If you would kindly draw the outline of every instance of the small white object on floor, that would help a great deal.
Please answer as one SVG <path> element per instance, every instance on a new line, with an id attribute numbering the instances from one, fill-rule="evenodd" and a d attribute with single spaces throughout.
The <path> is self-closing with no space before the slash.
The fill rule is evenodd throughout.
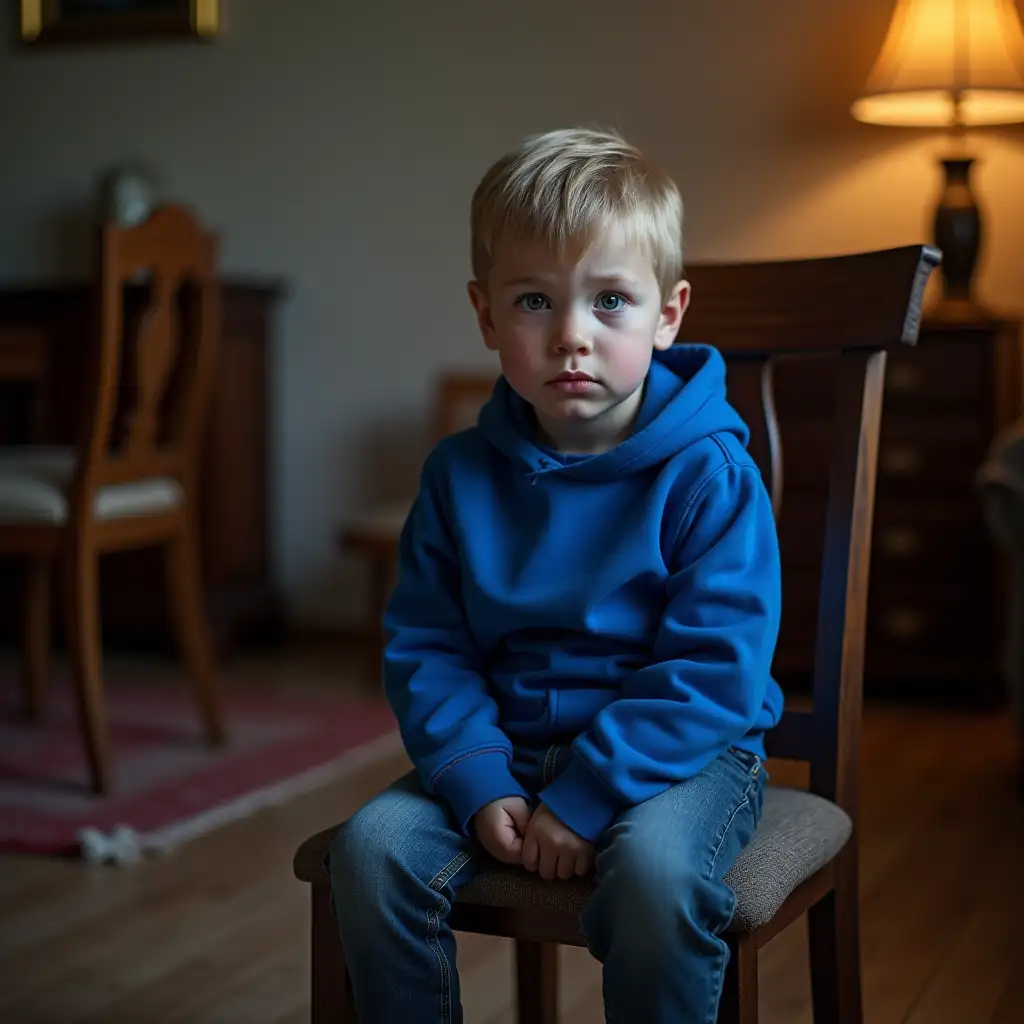
<path id="1" fill-rule="evenodd" d="M 143 850 L 139 837 L 135 830 L 125 825 L 119 825 L 108 835 L 97 829 L 90 827 L 82 828 L 77 834 L 84 860 L 93 863 L 112 863 L 120 865 L 136 863 L 142 859 Z"/>

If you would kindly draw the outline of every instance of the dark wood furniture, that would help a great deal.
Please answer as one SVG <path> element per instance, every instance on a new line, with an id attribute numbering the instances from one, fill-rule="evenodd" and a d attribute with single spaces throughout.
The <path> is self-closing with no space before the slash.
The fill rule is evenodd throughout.
<path id="1" fill-rule="evenodd" d="M 950 322 L 925 316 L 919 350 L 892 353 L 887 373 L 880 447 L 865 672 L 872 689 L 926 697 L 936 692 L 996 703 L 1002 697 L 1001 642 L 1004 620 L 1001 575 L 973 481 L 995 432 L 1023 414 L 1020 321 L 1005 320 Z M 816 586 L 826 498 L 826 470 L 837 381 L 835 366 L 785 361 L 775 368 L 775 391 L 784 448 L 791 453 L 786 464 L 786 497 L 779 523 L 785 570 L 785 612 L 775 668 L 784 684 L 811 676 Z"/>
<path id="2" fill-rule="evenodd" d="M 200 523 L 204 596 L 218 648 L 225 654 L 236 641 L 275 636 L 281 621 L 280 603 L 272 572 L 270 538 L 273 511 L 269 463 L 270 431 L 269 393 L 276 311 L 284 290 L 278 281 L 228 278 L 220 281 L 221 320 L 218 357 L 203 448 Z M 4 408 L 0 423 L 0 443 L 35 441 L 58 444 L 74 443 L 86 398 L 81 385 L 95 331 L 95 290 L 89 283 L 22 287 L 0 287 L 0 366 L 15 350 L 23 361 L 32 347 L 46 367 L 45 373 L 21 374 L 21 381 L 0 382 Z M 147 550 L 118 553 L 106 560 L 101 583 L 104 631 L 111 643 L 165 645 L 171 640 L 160 553 Z M 9 640 L 8 626 L 18 620 L 22 582 L 6 561 L 0 561 L 0 621 Z"/>
<path id="3" fill-rule="evenodd" d="M 858 889 L 858 795 L 863 664 L 872 522 L 887 350 L 917 341 L 925 282 L 939 259 L 935 249 L 920 246 L 831 259 L 691 268 L 695 301 L 684 326 L 684 339 L 711 341 L 731 362 L 730 395 L 752 428 L 752 450 L 771 485 L 776 510 L 783 497 L 784 464 L 771 396 L 772 363 L 780 357 L 830 356 L 837 382 L 831 443 L 825 454 L 828 476 L 825 537 L 819 567 L 811 711 L 789 709 L 769 738 L 769 755 L 810 762 L 810 793 L 800 795 L 771 784 L 766 791 L 764 816 L 754 838 L 726 878 L 737 890 L 737 914 L 728 937 L 731 956 L 718 1020 L 750 1024 L 757 1020 L 757 950 L 801 915 L 809 915 L 813 1011 L 818 1024 L 858 1024 L 862 1021 Z M 450 917 L 454 929 L 510 937 L 516 941 L 519 1018 L 522 1024 L 556 1024 L 556 943 L 582 944 L 577 912 L 585 897 L 586 881 L 537 883 L 521 869 L 485 868 L 458 897 Z M 312 1018 L 315 1024 L 356 1020 L 343 951 L 329 907 L 329 881 L 323 859 L 338 826 L 312 836 L 296 851 L 295 875 L 312 886 Z M 759 898 L 758 886 L 770 886 L 781 877 L 783 860 L 802 856 L 787 830 L 777 828 L 776 807 L 794 797 L 812 816 L 822 805 L 841 810 L 852 826 L 822 865 L 809 865 L 771 915 L 749 930 L 739 925 Z M 509 887 L 489 884 L 488 877 L 512 871 L 521 879 L 521 899 L 498 901 L 493 895 Z M 732 879 L 745 874 L 753 878 L 753 893 L 739 889 Z"/>
<path id="4" fill-rule="evenodd" d="M 116 551 L 158 547 L 164 559 L 171 616 L 210 743 L 223 744 L 226 733 L 202 599 L 197 522 L 200 455 L 219 341 L 219 290 L 215 275 L 217 242 L 183 206 L 164 206 L 138 227 L 103 226 L 100 234 L 98 338 L 80 385 L 86 397 L 86 411 L 76 445 L 66 450 L 27 445 L 0 451 L 0 552 L 24 557 L 30 564 L 24 635 L 26 711 L 36 721 L 45 713 L 50 615 L 50 581 L 53 561 L 63 562 L 70 658 L 94 790 L 106 794 L 114 789 L 114 769 L 105 712 L 98 580 L 102 555 Z M 141 273 L 149 277 L 143 294 L 125 304 L 125 287 Z"/>

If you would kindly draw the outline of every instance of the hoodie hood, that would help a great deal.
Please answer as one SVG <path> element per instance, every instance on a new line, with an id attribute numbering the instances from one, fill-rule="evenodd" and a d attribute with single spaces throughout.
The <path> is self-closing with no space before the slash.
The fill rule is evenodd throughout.
<path id="1" fill-rule="evenodd" d="M 655 351 L 645 388 L 642 404 L 632 434 L 614 448 L 602 453 L 559 461 L 533 439 L 532 416 L 528 404 L 512 390 L 503 376 L 499 378 L 490 398 L 481 411 L 477 425 L 488 441 L 533 478 L 553 471 L 580 480 L 596 481 L 619 478 L 668 461 L 689 446 L 713 434 L 731 433 L 746 447 L 750 431 L 726 398 L 726 366 L 718 350 L 706 345 L 679 344 L 664 352 Z"/>

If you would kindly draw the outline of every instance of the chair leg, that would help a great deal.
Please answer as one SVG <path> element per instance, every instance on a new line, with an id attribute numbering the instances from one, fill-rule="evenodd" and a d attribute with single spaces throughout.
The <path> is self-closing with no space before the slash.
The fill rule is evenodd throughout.
<path id="1" fill-rule="evenodd" d="M 42 556 L 31 559 L 28 572 L 23 640 L 24 697 L 26 718 L 38 722 L 45 718 L 48 690 L 48 670 L 50 635 L 50 599 L 51 563 L 49 558 Z"/>
<path id="2" fill-rule="evenodd" d="M 98 794 L 111 793 L 114 787 L 114 776 L 103 694 L 98 579 L 98 553 L 86 544 L 76 540 L 72 543 L 67 560 L 67 625 L 68 647 L 78 704 L 81 726 L 84 734 L 90 767 L 93 790 Z"/>
<path id="3" fill-rule="evenodd" d="M 359 1019 L 354 1003 L 350 977 L 345 960 L 337 924 L 330 909 L 330 891 L 327 885 L 312 885 L 311 890 L 312 933 L 311 984 L 311 1024 L 359 1024 Z"/>
<path id="4" fill-rule="evenodd" d="M 194 530 L 187 528 L 166 546 L 166 560 L 169 603 L 175 629 L 185 665 L 203 720 L 209 742 L 217 747 L 226 743 L 226 731 L 223 712 L 218 691 L 212 646 L 204 611 L 204 603 Z"/>
<path id="5" fill-rule="evenodd" d="M 726 936 L 730 952 L 717 1019 L 719 1024 L 758 1024 L 758 952 L 752 933 L 731 933 Z"/>
<path id="6" fill-rule="evenodd" d="M 541 943 L 516 940 L 515 947 L 517 1003 L 517 1019 L 520 1024 L 558 1024 L 558 947 L 556 943 Z"/>
<path id="7" fill-rule="evenodd" d="M 808 910 L 812 992 L 815 1024 L 863 1024 L 862 998 L 860 980 L 860 956 L 857 852 L 854 839 L 836 861 L 836 888 Z"/>

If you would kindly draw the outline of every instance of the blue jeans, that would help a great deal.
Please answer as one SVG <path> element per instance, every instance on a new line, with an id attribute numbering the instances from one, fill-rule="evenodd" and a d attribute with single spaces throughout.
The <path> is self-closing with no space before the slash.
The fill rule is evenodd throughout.
<path id="1" fill-rule="evenodd" d="M 733 917 L 735 896 L 722 879 L 754 832 L 761 813 L 765 770 L 756 755 L 733 748 L 698 775 L 621 814 L 597 842 L 596 887 L 580 921 L 591 953 L 603 964 L 603 991 L 607 1021 L 619 1024 L 714 1024 L 729 952 L 721 935 Z M 474 839 L 463 835 L 446 805 L 428 796 L 413 772 L 364 805 L 337 835 L 328 853 L 334 907 L 351 976 L 356 1006 L 365 1024 L 460 1024 L 462 1017 L 454 935 L 446 920 L 457 891 L 490 859 Z M 528 792 L 536 793 L 567 764 L 568 747 L 553 747 L 541 750 L 516 750 L 512 768 Z"/>

